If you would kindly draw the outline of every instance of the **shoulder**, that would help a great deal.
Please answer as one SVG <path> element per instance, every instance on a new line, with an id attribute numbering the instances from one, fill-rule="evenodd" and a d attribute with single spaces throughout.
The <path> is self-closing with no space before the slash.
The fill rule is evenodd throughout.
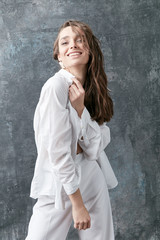
<path id="1" fill-rule="evenodd" d="M 50 77 L 44 84 L 42 87 L 42 91 L 53 90 L 57 91 L 55 92 L 57 93 L 62 90 L 62 89 L 67 90 L 69 86 L 68 87 L 67 81 L 64 76 L 59 73 L 61 72 L 58 72 L 53 75 L 55 76 Z"/>
<path id="2" fill-rule="evenodd" d="M 65 77 L 58 72 L 56 73 L 46 81 L 42 87 L 40 95 L 40 100 L 43 100 L 47 98 L 47 99 L 51 98 L 57 100 L 61 102 L 61 104 L 66 105 L 68 97 L 68 93 L 69 87 L 68 83 Z"/>

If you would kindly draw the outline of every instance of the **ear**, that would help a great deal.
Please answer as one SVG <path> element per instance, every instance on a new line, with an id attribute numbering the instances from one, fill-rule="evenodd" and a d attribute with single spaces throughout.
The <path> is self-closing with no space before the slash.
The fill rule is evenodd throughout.
<path id="1" fill-rule="evenodd" d="M 58 61 L 62 61 L 60 57 L 60 54 L 57 55 Z"/>

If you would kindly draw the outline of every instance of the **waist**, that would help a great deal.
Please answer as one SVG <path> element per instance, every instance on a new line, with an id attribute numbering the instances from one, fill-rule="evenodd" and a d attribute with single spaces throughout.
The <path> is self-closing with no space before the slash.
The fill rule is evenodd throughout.
<path id="1" fill-rule="evenodd" d="M 77 163 L 82 161 L 83 159 L 84 161 L 84 156 L 83 152 L 79 152 L 81 153 L 76 154 L 75 158 L 75 162 L 77 162 Z"/>
<path id="2" fill-rule="evenodd" d="M 80 146 L 78 142 L 77 143 L 77 154 L 81 153 L 82 151 L 83 153 L 83 150 Z"/>

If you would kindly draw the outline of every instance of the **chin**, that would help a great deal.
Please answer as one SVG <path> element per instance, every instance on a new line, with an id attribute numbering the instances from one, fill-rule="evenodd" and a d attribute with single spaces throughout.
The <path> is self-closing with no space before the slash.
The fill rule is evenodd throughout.
<path id="1" fill-rule="evenodd" d="M 78 62 L 75 61 L 74 63 L 66 64 L 67 68 L 77 67 L 81 67 L 82 66 L 87 65 L 88 61 L 87 62 L 77 61 Z"/>

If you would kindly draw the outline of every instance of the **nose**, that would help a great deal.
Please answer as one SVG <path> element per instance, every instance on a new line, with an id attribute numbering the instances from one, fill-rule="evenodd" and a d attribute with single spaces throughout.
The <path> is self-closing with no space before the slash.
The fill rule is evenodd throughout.
<path id="1" fill-rule="evenodd" d="M 70 47 L 72 49 L 77 48 L 75 41 L 72 41 Z"/>
<path id="2" fill-rule="evenodd" d="M 74 44 L 73 46 L 72 44 L 70 48 L 73 49 L 78 47 Z"/>
<path id="3" fill-rule="evenodd" d="M 77 46 L 75 45 L 70 47 L 72 48 L 71 49 L 77 48 Z"/>

